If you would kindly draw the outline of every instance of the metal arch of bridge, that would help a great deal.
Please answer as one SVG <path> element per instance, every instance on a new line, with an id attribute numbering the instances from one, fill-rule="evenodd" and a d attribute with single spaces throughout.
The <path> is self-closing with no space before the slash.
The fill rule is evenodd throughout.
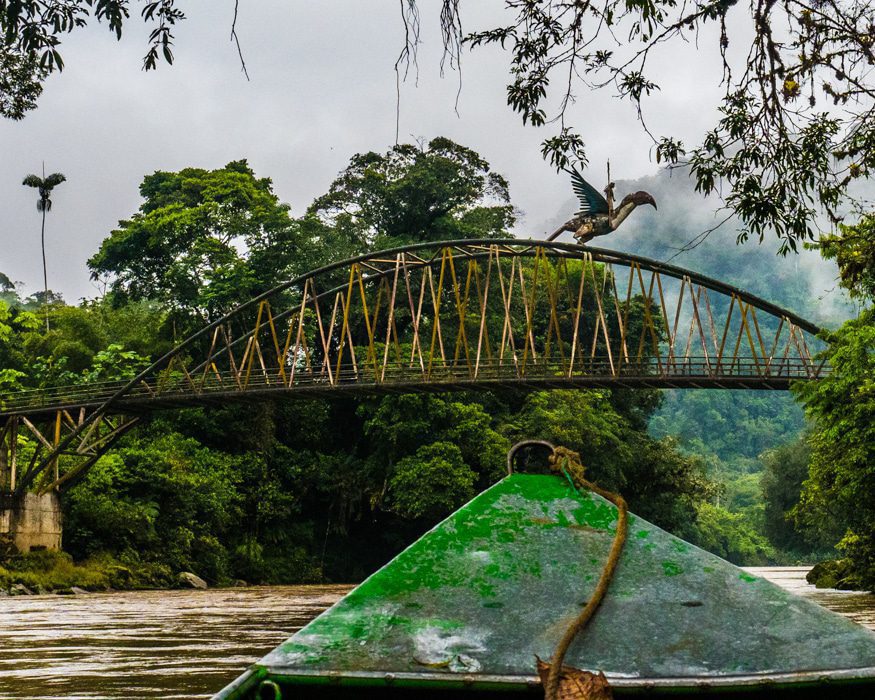
<path id="1" fill-rule="evenodd" d="M 514 388 L 626 387 L 786 389 L 792 381 L 815 379 L 828 369 L 816 358 L 819 328 L 792 313 L 734 287 L 687 270 L 634 255 L 558 242 L 489 239 L 426 243 L 373 253 L 326 266 L 269 290 L 193 335 L 126 384 L 88 385 L 14 394 L 0 408 L 7 435 L 27 420 L 45 451 L 21 475 L 11 490 L 21 493 L 41 478 L 44 490 L 58 487 L 85 471 L 110 444 L 137 421 L 110 416 L 133 415 L 162 408 L 279 396 L 329 396 L 418 391 Z M 76 455 L 76 466 L 59 474 L 57 466 L 59 454 Z"/>

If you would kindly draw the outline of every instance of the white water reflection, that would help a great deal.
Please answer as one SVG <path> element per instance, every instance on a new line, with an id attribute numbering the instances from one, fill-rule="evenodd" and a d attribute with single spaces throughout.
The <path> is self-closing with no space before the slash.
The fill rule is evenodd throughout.
<path id="1" fill-rule="evenodd" d="M 239 675 L 246 668 L 347 592 L 350 586 L 289 586 L 193 591 L 149 591 L 94 594 L 83 596 L 45 596 L 0 598 L 0 699 L 91 700 L 98 698 L 185 698 L 208 697 Z M 871 594 L 816 589 L 805 582 L 806 567 L 765 567 L 746 569 L 875 630 L 875 597 Z"/>
<path id="2" fill-rule="evenodd" d="M 747 571 L 779 585 L 795 594 L 805 597 L 829 609 L 839 613 L 870 629 L 875 630 L 875 594 L 867 592 L 845 591 L 830 589 L 818 589 L 806 581 L 805 576 L 811 567 L 746 567 Z"/>

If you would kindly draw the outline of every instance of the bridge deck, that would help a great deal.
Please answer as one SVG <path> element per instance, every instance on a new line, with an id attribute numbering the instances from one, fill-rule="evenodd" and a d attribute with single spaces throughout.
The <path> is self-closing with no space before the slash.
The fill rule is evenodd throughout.
<path id="1" fill-rule="evenodd" d="M 810 379 L 811 366 L 801 362 L 775 361 L 767 367 L 753 361 L 736 361 L 723 367 L 708 358 L 691 358 L 674 363 L 634 363 L 612 368 L 607 360 L 592 362 L 569 372 L 554 364 L 529 363 L 524 367 L 518 363 L 486 364 L 473 368 L 467 366 L 431 368 L 391 367 L 379 377 L 368 367 L 348 367 L 334 374 L 331 381 L 324 373 L 300 371 L 290 379 L 275 372 L 255 372 L 242 384 L 239 374 L 229 372 L 207 375 L 196 380 L 182 376 L 151 383 L 142 382 L 113 402 L 107 412 L 111 414 L 139 414 L 155 410 L 248 402 L 266 399 L 323 398 L 384 395 L 401 393 L 482 390 L 500 391 L 587 388 L 609 388 L 787 390 L 792 382 Z M 38 419 L 49 418 L 61 409 L 72 412 L 97 408 L 107 402 L 124 386 L 124 381 L 18 392 L 4 397 L 0 406 L 0 419 L 15 415 Z"/>

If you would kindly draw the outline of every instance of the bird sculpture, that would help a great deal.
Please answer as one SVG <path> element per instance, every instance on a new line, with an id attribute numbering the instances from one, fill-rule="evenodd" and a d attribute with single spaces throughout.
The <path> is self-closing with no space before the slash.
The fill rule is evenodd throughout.
<path id="1" fill-rule="evenodd" d="M 649 204 L 657 208 L 654 198 L 647 192 L 639 191 L 626 195 L 621 201 L 618 207 L 614 209 L 614 191 L 615 183 L 610 182 L 610 168 L 608 165 L 608 178 L 609 182 L 604 191 L 605 197 L 588 183 L 576 169 L 569 170 L 572 180 L 572 186 L 581 203 L 581 210 L 546 239 L 550 242 L 566 231 L 571 231 L 579 244 L 584 244 L 593 238 L 611 233 L 640 205 Z"/>

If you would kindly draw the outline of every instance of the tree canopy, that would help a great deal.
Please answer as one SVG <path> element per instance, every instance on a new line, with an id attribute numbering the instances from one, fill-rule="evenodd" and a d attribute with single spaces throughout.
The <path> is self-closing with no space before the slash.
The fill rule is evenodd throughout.
<path id="1" fill-rule="evenodd" d="M 15 289 L 15 285 L 6 274 L 0 272 L 0 292 L 5 293 Z"/>
<path id="2" fill-rule="evenodd" d="M 841 285 L 847 290 L 852 298 L 870 302 L 875 299 L 875 215 L 870 214 L 851 226 L 840 226 L 836 234 L 822 237 L 819 244 L 823 257 L 835 260 L 839 268 Z"/>
<path id="3" fill-rule="evenodd" d="M 797 391 L 814 426 L 810 439 L 811 450 L 810 475 L 804 486 L 797 514 L 802 523 L 823 528 L 824 524 L 846 533 L 840 545 L 851 557 L 864 584 L 875 590 L 875 465 L 875 363 L 875 310 L 869 308 L 859 318 L 848 322 L 832 336 L 830 348 L 826 353 L 832 368 L 830 375 L 816 383 L 798 385 Z"/>
<path id="4" fill-rule="evenodd" d="M 657 162 L 689 166 L 699 191 L 720 196 L 742 222 L 741 240 L 773 231 L 782 240 L 782 250 L 796 249 L 798 242 L 817 237 L 816 214 L 823 209 L 836 220 L 850 180 L 870 175 L 875 164 L 875 83 L 870 66 L 875 62 L 875 7 L 866 0 L 755 0 L 739 5 L 736 0 L 610 0 L 604 3 L 539 0 L 504 0 L 512 21 L 463 34 L 458 0 L 443 0 L 441 18 L 446 50 L 455 58 L 460 46 L 496 45 L 509 52 L 511 61 L 507 97 L 508 106 L 534 127 L 554 123 L 554 134 L 542 142 L 543 155 L 560 168 L 575 160 L 586 163 L 585 139 L 565 118 L 579 91 L 609 89 L 630 102 L 647 134 L 652 138 Z M 693 39 L 699 48 L 709 40 L 723 64 L 718 121 L 697 145 L 684 144 L 675 134 L 673 125 L 655 126 L 646 119 L 647 97 L 661 89 L 654 76 L 663 48 Z M 414 53 L 418 34 L 407 39 Z"/>
<path id="5" fill-rule="evenodd" d="M 41 235 L 41 244 L 44 279 L 44 294 L 43 303 L 49 304 L 51 299 L 48 286 L 45 246 L 45 227 L 46 213 L 51 211 L 52 205 L 51 195 L 54 188 L 66 181 L 66 176 L 61 173 L 53 173 L 46 176 L 43 168 L 43 177 L 33 174 L 25 175 L 22 185 L 38 189 L 39 197 L 36 203 L 37 210 L 42 214 Z M 47 331 L 49 321 L 47 317 Z"/>
<path id="6" fill-rule="evenodd" d="M 193 312 L 203 320 L 213 318 L 298 270 L 303 271 L 311 260 L 300 253 L 298 225 L 290 218 L 288 205 L 280 203 L 268 178 L 257 178 L 244 159 L 212 171 L 189 167 L 176 173 L 158 171 L 145 177 L 139 189 L 144 200 L 140 210 L 114 230 L 88 262 L 93 277 L 108 276 L 112 293 L 120 300 L 155 299 L 165 301 L 170 307 Z"/>
<path id="7" fill-rule="evenodd" d="M 814 529 L 843 532 L 844 536 L 838 546 L 849 556 L 853 576 L 861 584 L 875 591 L 875 440 L 875 301 L 873 239 L 875 216 L 865 216 L 856 227 L 842 227 L 838 235 L 824 240 L 824 254 L 837 260 L 842 285 L 865 305 L 858 317 L 846 322 L 838 331 L 829 334 L 829 346 L 822 357 L 830 363 L 831 372 L 818 382 L 798 384 L 794 389 L 813 425 L 809 439 L 811 450 L 810 469 L 795 514 L 798 521 Z"/>
<path id="8" fill-rule="evenodd" d="M 426 241 L 505 236 L 515 220 L 507 182 L 502 176 L 492 171 L 488 163 L 474 151 L 443 137 L 438 137 L 423 145 L 403 144 L 395 146 L 385 154 L 370 152 L 353 156 L 350 163 L 331 185 L 328 192 L 314 201 L 308 211 L 345 239 L 358 245 L 360 250 L 385 248 L 400 244 Z"/>
<path id="9" fill-rule="evenodd" d="M 42 92 L 42 83 L 48 72 L 41 67 L 38 59 L 34 54 L 21 54 L 14 48 L 0 43 L 0 116 L 15 120 L 23 119 L 27 112 L 36 108 L 38 99 Z"/>

